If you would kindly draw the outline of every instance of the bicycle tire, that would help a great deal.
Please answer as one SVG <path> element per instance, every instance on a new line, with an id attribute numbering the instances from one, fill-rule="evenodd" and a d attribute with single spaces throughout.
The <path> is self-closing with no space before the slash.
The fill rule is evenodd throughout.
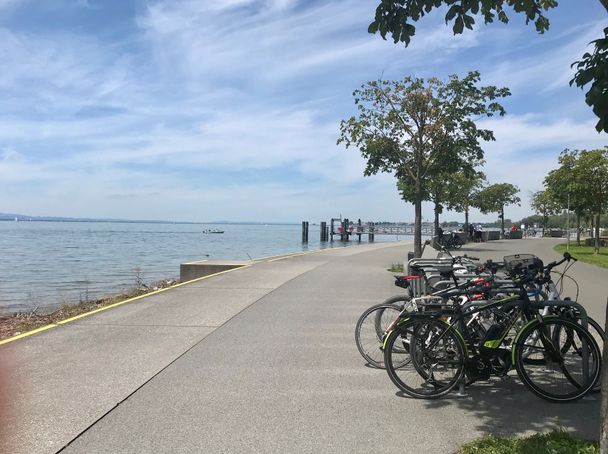
<path id="1" fill-rule="evenodd" d="M 605 339 L 605 333 L 603 329 L 599 324 L 599 323 L 592 318 L 588 317 L 587 331 L 588 331 L 595 341 L 598 347 L 601 357 L 603 350 L 603 346 Z M 596 393 L 601 391 L 601 373 L 600 373 L 593 388 L 589 392 Z M 576 345 L 566 345 L 561 349 L 564 353 L 573 346 L 575 350 L 579 350 Z M 580 319 L 581 318 L 577 319 L 577 323 L 580 323 Z"/>
<path id="2" fill-rule="evenodd" d="M 606 335 L 604 330 L 600 324 L 596 320 L 589 316 L 587 318 L 588 322 L 587 329 L 597 343 L 600 353 L 603 354 L 603 346 L 606 339 Z M 575 322 L 580 324 L 580 315 L 577 310 L 575 313 L 569 312 L 565 314 L 558 312 L 556 315 Z M 592 393 L 596 393 L 601 391 L 601 374 L 591 391 Z"/>
<path id="3" fill-rule="evenodd" d="M 357 348 L 362 357 L 366 360 L 369 365 L 380 369 L 384 368 L 384 357 L 382 349 L 384 339 L 384 335 L 390 323 L 401 313 L 403 306 L 396 304 L 390 304 L 380 303 L 369 308 L 361 315 L 357 322 L 355 329 L 355 340 Z"/>
<path id="4" fill-rule="evenodd" d="M 526 325 L 518 334 L 513 351 L 513 361 L 520 380 L 531 392 L 540 397 L 551 402 L 562 403 L 574 401 L 584 396 L 594 387 L 601 371 L 601 357 L 597 344 L 589 332 L 576 323 L 559 317 L 547 317 L 542 322 L 535 320 Z M 575 369 L 578 355 L 568 347 L 563 351 L 564 346 L 573 341 L 568 336 L 576 337 L 581 345 L 585 343 L 588 349 L 587 368 L 589 372 L 589 377 L 583 377 L 583 371 L 579 374 Z M 532 362 L 523 358 L 533 350 L 540 358 Z M 584 370 L 584 361 L 581 354 L 581 369 Z M 566 334 L 566 339 L 561 339 L 562 334 Z"/>
<path id="5" fill-rule="evenodd" d="M 451 391 L 457 384 L 464 374 L 464 365 L 466 354 L 466 347 L 460 338 L 453 330 L 447 331 L 447 324 L 433 319 L 411 319 L 401 324 L 389 333 L 384 345 L 384 360 L 386 369 L 390 379 L 401 391 L 410 396 L 416 398 L 432 399 L 442 397 Z M 396 349 L 395 345 L 410 345 L 409 351 L 403 353 L 403 348 Z M 441 353 L 445 354 L 443 358 L 438 358 Z M 430 352 L 427 347 L 433 347 Z"/>
<path id="6" fill-rule="evenodd" d="M 456 250 L 460 249 L 463 245 L 464 244 L 458 236 L 455 236 L 452 242 L 452 248 Z"/>

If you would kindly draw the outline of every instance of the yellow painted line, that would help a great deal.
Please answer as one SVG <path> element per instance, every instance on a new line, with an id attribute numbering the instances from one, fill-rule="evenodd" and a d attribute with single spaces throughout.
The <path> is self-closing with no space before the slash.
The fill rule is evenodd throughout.
<path id="1" fill-rule="evenodd" d="M 53 328 L 57 326 L 56 324 L 51 324 L 20 334 L 0 341 L 0 345 L 2 345 L 34 334 Z"/>
<path id="2" fill-rule="evenodd" d="M 250 264 L 246 264 L 230 269 L 204 276 L 197 278 L 165 288 L 161 289 L 122 301 L 94 310 L 51 324 L 5 339 L 0 341 L 0 345 L 15 341 L 52 328 L 101 312 L 113 308 L 150 296 L 163 292 L 192 283 L 220 275 L 240 269 L 250 267 Z"/>

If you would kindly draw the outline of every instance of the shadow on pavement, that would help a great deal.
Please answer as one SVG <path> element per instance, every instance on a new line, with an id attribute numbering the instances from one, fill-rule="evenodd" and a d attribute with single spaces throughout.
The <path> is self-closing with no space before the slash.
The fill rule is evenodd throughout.
<path id="1" fill-rule="evenodd" d="M 544 432 L 559 428 L 577 432 L 579 436 L 589 439 L 597 439 L 599 435 L 600 417 L 600 393 L 589 395 L 573 403 L 559 404 L 548 402 L 531 393 L 516 377 L 510 376 L 504 379 L 495 379 L 491 382 L 477 382 L 466 388 L 467 397 L 457 397 L 457 390 L 453 390 L 447 397 L 425 401 L 426 408 L 430 411 L 436 410 L 443 415 L 446 408 L 451 407 L 455 410 L 462 411 L 474 421 L 473 426 L 479 431 L 500 436 L 519 435 L 527 431 Z M 398 397 L 409 398 L 406 394 L 398 392 Z M 461 423 L 467 424 L 468 420 Z"/>

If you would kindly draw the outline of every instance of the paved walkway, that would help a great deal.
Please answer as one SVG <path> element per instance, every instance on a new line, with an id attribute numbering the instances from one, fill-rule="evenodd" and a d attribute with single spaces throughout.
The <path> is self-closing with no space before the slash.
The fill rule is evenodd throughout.
<path id="1" fill-rule="evenodd" d="M 353 342 L 355 320 L 366 307 L 398 292 L 386 267 L 404 259 L 408 245 L 377 244 L 353 248 L 337 249 L 261 263 L 165 292 L 0 346 L 0 369 L 11 401 L 0 404 L 0 426 L 7 429 L 0 452 L 47 453 L 60 451 L 77 453 L 158 452 L 375 452 L 397 449 L 401 452 L 453 452 L 459 445 L 483 433 L 514 433 L 558 427 L 573 429 L 589 437 L 597 436 L 599 400 L 594 396 L 569 405 L 552 405 L 534 397 L 514 377 L 471 387 L 467 398 L 450 397 L 434 401 L 413 400 L 399 395 L 384 371 L 366 367 Z M 593 315 L 602 320 L 608 271 L 578 263 L 572 271 L 583 287 L 581 295 Z M 551 240 L 513 240 L 474 245 L 475 255 L 500 258 L 506 250 L 536 253 L 545 259 L 556 258 Z"/>

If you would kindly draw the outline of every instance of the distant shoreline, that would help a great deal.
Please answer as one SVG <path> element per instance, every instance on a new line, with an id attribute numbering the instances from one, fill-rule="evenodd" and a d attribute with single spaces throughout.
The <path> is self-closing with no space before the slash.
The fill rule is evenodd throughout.
<path id="1" fill-rule="evenodd" d="M 93 219 L 83 218 L 85 219 L 71 218 L 53 218 L 17 217 L 17 221 L 13 218 L 7 218 L 1 217 L 0 222 L 54 222 L 77 223 L 113 223 L 136 224 L 163 224 L 170 225 L 174 224 L 185 225 L 300 225 L 296 222 L 255 222 L 217 221 L 201 222 L 187 221 L 173 221 L 151 220 L 137 220 Z"/>

